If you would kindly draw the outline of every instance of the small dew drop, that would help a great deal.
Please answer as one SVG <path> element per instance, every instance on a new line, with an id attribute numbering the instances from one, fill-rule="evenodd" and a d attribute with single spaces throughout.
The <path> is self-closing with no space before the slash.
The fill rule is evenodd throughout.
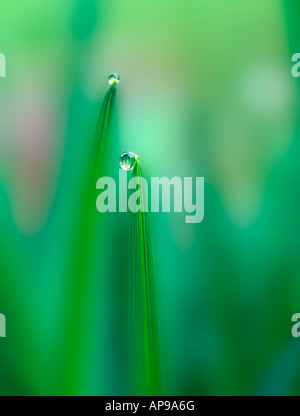
<path id="1" fill-rule="evenodd" d="M 121 168 L 128 171 L 133 169 L 135 167 L 136 163 L 139 158 L 135 153 L 131 152 L 126 152 L 122 154 L 120 158 L 120 164 Z"/>
<path id="2" fill-rule="evenodd" d="M 120 78 L 119 74 L 115 73 L 111 73 L 108 77 L 108 81 L 110 85 L 114 85 L 119 83 L 120 82 Z"/>

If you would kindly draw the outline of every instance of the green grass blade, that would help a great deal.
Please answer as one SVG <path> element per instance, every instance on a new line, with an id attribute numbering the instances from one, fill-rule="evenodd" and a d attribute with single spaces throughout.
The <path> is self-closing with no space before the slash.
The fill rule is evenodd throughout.
<path id="1" fill-rule="evenodd" d="M 68 328 L 62 338 L 62 348 L 63 352 L 62 357 L 59 391 L 64 391 L 71 395 L 75 394 L 80 391 L 79 383 L 80 365 L 83 345 L 82 341 L 86 328 L 86 322 L 88 322 L 88 311 L 89 297 L 94 283 L 90 273 L 91 255 L 93 248 L 95 236 L 95 226 L 97 219 L 96 202 L 96 182 L 102 175 L 107 143 L 110 134 L 111 120 L 116 97 L 116 89 L 113 84 L 107 91 L 102 104 L 96 127 L 95 137 L 92 145 L 90 162 L 85 182 L 85 187 L 82 191 L 81 206 L 76 217 L 77 220 L 74 227 L 74 244 L 71 249 L 70 260 L 67 266 L 67 287 L 66 292 L 68 295 L 67 313 L 62 328 Z"/>
<path id="2" fill-rule="evenodd" d="M 152 251 L 149 222 L 147 213 L 143 212 L 143 210 L 131 214 L 132 218 L 133 256 L 132 263 L 133 261 L 132 279 L 130 285 L 129 292 L 132 296 L 131 301 L 131 310 L 130 319 L 134 337 L 134 348 L 133 350 L 135 371 L 135 386 L 142 395 L 159 395 L 161 387 L 160 376 L 159 348 L 158 325 L 155 292 Z M 137 161 L 133 174 L 138 178 L 143 178 L 143 175 L 140 163 Z M 140 186 L 140 205 L 144 208 L 144 192 L 141 181 Z"/>
<path id="3" fill-rule="evenodd" d="M 96 128 L 91 158 L 92 164 L 91 162 L 92 170 L 90 174 L 91 180 L 91 190 L 92 194 L 95 187 L 96 181 L 102 176 L 105 153 L 109 131 L 116 95 L 116 86 L 112 85 L 108 89 L 103 101 L 99 117 Z M 94 199 L 92 203 L 94 205 Z"/>

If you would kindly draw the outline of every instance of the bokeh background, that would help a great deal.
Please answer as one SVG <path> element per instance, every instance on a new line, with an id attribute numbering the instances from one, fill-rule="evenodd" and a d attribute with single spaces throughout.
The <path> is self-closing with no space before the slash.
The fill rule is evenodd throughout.
<path id="1" fill-rule="evenodd" d="M 152 214 L 150 219 L 159 317 L 162 379 L 161 395 L 300 395 L 300 343 L 291 336 L 291 316 L 300 312 L 299 119 L 299 81 L 291 76 L 291 55 L 300 52 L 300 6 L 297 0 L 240 1 L 236 0 L 165 0 L 72 0 L 44 2 L 36 0 L 2 0 L 0 17 L 0 50 L 7 58 L 7 78 L 0 81 L 0 310 L 7 317 L 7 339 L 0 339 L 0 395 L 123 395 L 136 393 L 132 387 L 126 357 L 130 344 L 124 323 L 124 301 L 132 248 L 127 214 L 102 215 L 83 263 L 74 247 L 79 237 L 80 209 L 93 135 L 102 100 L 108 86 L 107 75 L 114 71 L 120 75 L 106 167 L 107 176 L 118 176 L 118 157 L 125 149 L 138 153 L 146 176 L 204 176 L 206 181 L 205 220 L 202 224 L 185 224 L 184 214 Z"/>

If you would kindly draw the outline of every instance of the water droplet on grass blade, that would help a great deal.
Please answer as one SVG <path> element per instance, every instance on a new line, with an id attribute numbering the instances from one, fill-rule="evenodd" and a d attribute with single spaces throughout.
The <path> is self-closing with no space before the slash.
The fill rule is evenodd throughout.
<path id="1" fill-rule="evenodd" d="M 120 165 L 122 169 L 127 170 L 132 170 L 135 166 L 138 159 L 138 157 L 135 153 L 131 152 L 126 152 L 122 154 L 120 158 Z"/>
<path id="2" fill-rule="evenodd" d="M 110 85 L 114 85 L 119 83 L 120 82 L 120 78 L 119 74 L 115 73 L 111 73 L 108 77 L 108 81 Z"/>

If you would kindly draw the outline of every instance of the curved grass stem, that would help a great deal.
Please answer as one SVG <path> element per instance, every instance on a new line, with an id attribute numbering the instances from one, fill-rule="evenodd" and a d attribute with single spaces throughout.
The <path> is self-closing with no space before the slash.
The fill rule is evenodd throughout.
<path id="1" fill-rule="evenodd" d="M 80 374 L 80 358 L 82 351 L 82 340 L 87 320 L 89 297 L 93 282 L 90 276 L 89 270 L 94 239 L 94 227 L 97 215 L 94 196 L 96 187 L 96 182 L 102 173 L 105 156 L 105 151 L 109 133 L 116 92 L 114 84 L 107 91 L 104 98 L 99 115 L 96 127 L 95 135 L 91 151 L 91 161 L 85 182 L 85 187 L 82 192 L 81 201 L 81 207 L 78 211 L 78 215 L 74 230 L 74 243 L 71 249 L 69 261 L 67 268 L 67 286 L 66 293 L 68 293 L 67 313 L 65 317 L 65 322 L 63 326 L 67 329 L 63 336 L 61 373 L 60 377 L 61 389 L 72 395 L 77 393 L 80 389 L 78 385 L 78 374 Z"/>
<path id="2" fill-rule="evenodd" d="M 140 187 L 140 205 L 141 209 L 136 213 L 132 213 L 133 256 L 132 262 L 133 262 L 132 278 L 130 288 L 130 292 L 132 295 L 132 306 L 130 318 L 135 340 L 134 357 L 137 372 L 135 373 L 136 383 L 142 394 L 149 395 L 155 395 L 159 394 L 161 385 L 160 378 L 159 347 L 158 326 L 155 293 L 155 286 L 153 268 L 152 250 L 148 215 L 145 211 L 143 181 L 138 181 L 143 177 L 142 168 L 138 159 L 132 174 L 136 176 Z"/>

